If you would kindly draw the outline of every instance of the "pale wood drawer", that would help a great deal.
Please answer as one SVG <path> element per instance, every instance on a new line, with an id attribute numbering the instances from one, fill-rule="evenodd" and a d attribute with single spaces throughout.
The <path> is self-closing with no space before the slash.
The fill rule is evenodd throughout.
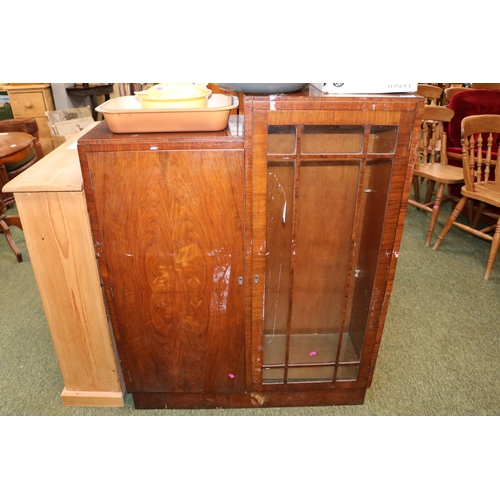
<path id="1" fill-rule="evenodd" d="M 13 112 L 16 117 L 23 117 L 44 116 L 47 109 L 45 100 L 42 92 L 31 92 L 27 93 L 9 93 L 10 102 Z"/>

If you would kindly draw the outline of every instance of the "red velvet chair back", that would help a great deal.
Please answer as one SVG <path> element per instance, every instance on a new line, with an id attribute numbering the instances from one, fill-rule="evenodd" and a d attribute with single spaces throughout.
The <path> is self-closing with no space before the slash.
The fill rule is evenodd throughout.
<path id="1" fill-rule="evenodd" d="M 444 124 L 447 129 L 447 143 L 448 163 L 462 169 L 461 125 L 463 118 L 468 116 L 486 114 L 500 114 L 500 90 L 482 89 L 470 89 L 465 92 L 459 92 L 452 97 L 447 106 L 454 111 L 454 115 L 452 119 L 448 124 Z M 456 197 L 460 196 L 460 187 L 456 185 L 450 185 L 449 190 L 451 195 Z M 494 134 L 493 140 L 495 145 L 498 138 L 498 134 Z M 497 153 L 492 153 L 492 159 L 496 161 Z M 483 137 L 484 144 L 486 144 L 487 137 Z"/>
<path id="2" fill-rule="evenodd" d="M 448 144 L 447 151 L 461 155 L 462 150 L 461 141 L 461 123 L 464 118 L 471 115 L 492 114 L 500 114 L 500 90 L 471 89 L 466 92 L 460 92 L 454 95 L 447 106 L 454 111 L 454 116 L 447 128 L 447 134 Z M 459 161 L 457 166 L 462 166 Z M 494 137 L 495 142 L 498 137 Z"/>

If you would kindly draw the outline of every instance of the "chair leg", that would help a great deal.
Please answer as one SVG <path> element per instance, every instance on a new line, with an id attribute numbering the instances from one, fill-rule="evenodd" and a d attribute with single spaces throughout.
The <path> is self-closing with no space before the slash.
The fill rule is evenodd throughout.
<path id="1" fill-rule="evenodd" d="M 472 199 L 469 199 L 467 203 L 467 215 L 469 226 L 472 227 L 474 215 L 474 203 Z"/>
<path id="2" fill-rule="evenodd" d="M 15 226 L 22 230 L 23 230 L 22 222 L 21 221 L 19 217 L 20 216 L 10 215 L 5 215 L 5 214 L 1 216 L 1 218 L 7 225 L 8 226 Z"/>
<path id="3" fill-rule="evenodd" d="M 462 197 L 451 214 L 448 218 L 444 227 L 433 247 L 433 251 L 437 249 L 443 240 L 446 235 L 449 231 L 460 214 L 464 206 L 468 199 L 467 197 Z"/>
<path id="4" fill-rule="evenodd" d="M 413 177 L 414 196 L 415 201 L 419 203 L 420 203 L 419 184 L 419 177 L 415 175 Z"/>
<path id="5" fill-rule="evenodd" d="M 500 243 L 500 218 L 496 226 L 488 258 L 487 263 L 484 279 L 487 280 L 489 279 Z"/>
<path id="6" fill-rule="evenodd" d="M 433 195 L 436 182 L 434 181 L 428 180 L 428 185 L 425 199 L 424 204 L 428 204 L 431 202 L 432 196 Z"/>
<path id="7" fill-rule="evenodd" d="M 1 220 L 0 218 L 0 231 L 4 233 L 5 236 L 10 247 L 15 254 L 18 262 L 22 262 L 22 255 L 20 251 L 13 240 L 8 226 L 3 217 Z"/>
<path id="8" fill-rule="evenodd" d="M 437 220 L 444 195 L 444 191 L 445 185 L 444 183 L 440 183 L 436 195 L 432 209 L 427 238 L 425 246 L 429 248 L 431 241 Z"/>
<path id="9" fill-rule="evenodd" d="M 474 217 L 471 224 L 471 227 L 476 228 L 478 223 L 482 216 L 486 207 L 486 203 L 485 203 L 481 201 L 474 215 Z"/>

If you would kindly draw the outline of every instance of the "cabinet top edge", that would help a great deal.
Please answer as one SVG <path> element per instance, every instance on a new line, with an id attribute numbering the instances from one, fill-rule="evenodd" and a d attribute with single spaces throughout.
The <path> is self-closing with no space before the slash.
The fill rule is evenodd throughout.
<path id="1" fill-rule="evenodd" d="M 243 147 L 244 135 L 244 121 L 242 116 L 232 116 L 229 119 L 228 127 L 221 131 L 179 132 L 125 133 L 115 133 L 111 132 L 105 120 L 101 121 L 96 127 L 83 136 L 78 141 L 79 144 L 101 144 L 99 143 L 114 144 L 129 143 L 132 141 L 137 144 L 154 142 L 171 143 L 181 142 L 188 143 L 227 143 L 232 148 L 241 143 L 241 147 Z"/>
<path id="2" fill-rule="evenodd" d="M 333 99 L 348 100 L 365 100 L 392 101 L 400 99 L 405 100 L 412 99 L 421 100 L 423 97 L 414 92 L 404 92 L 378 93 L 334 93 L 328 94 L 310 85 L 306 88 L 296 92 L 272 94 L 244 94 L 245 99 L 258 100 L 256 101 L 283 100 L 308 99 L 312 98 L 329 100 Z"/>
<path id="3" fill-rule="evenodd" d="M 18 84 L 14 85 L 10 84 L 0 85 L 0 91 L 31 90 L 36 90 L 43 89 L 51 87 L 51 84 L 47 83 L 45 84 Z"/>

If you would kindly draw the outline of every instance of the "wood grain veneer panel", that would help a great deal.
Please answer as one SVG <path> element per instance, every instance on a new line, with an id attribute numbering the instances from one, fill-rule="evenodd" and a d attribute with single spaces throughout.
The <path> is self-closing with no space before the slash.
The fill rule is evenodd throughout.
<path id="1" fill-rule="evenodd" d="M 245 388 L 244 288 L 237 279 L 244 276 L 243 214 L 244 210 L 244 166 L 242 150 L 204 151 L 175 151 L 91 153 L 87 156 L 93 184 L 96 213 L 102 240 L 98 245 L 105 257 L 117 325 L 116 335 L 128 391 L 205 392 L 236 392 Z"/>

